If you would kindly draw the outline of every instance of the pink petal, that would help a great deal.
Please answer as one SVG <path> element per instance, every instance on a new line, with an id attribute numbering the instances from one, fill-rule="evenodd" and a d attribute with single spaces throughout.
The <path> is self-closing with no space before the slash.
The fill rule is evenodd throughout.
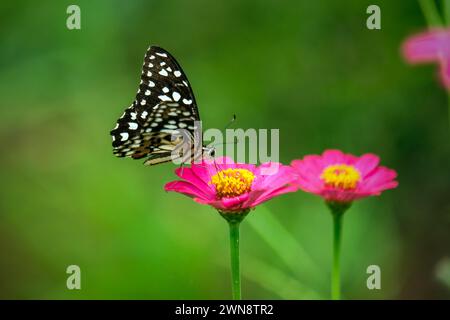
<path id="1" fill-rule="evenodd" d="M 350 165 L 354 165 L 355 163 L 359 158 L 353 155 L 349 154 L 345 154 L 345 157 L 344 164 Z"/>
<path id="2" fill-rule="evenodd" d="M 194 185 L 198 188 L 205 191 L 206 193 L 210 194 L 215 192 L 215 190 L 206 182 L 198 176 L 198 175 L 194 173 L 197 172 L 201 171 L 198 169 L 194 170 L 195 164 L 193 164 L 191 168 L 186 167 L 182 167 L 175 170 L 175 173 L 181 178 Z"/>
<path id="3" fill-rule="evenodd" d="M 441 29 L 436 29 L 427 32 L 412 36 L 405 41 L 402 48 L 403 55 L 409 63 L 420 63 L 437 61 L 444 56 L 449 56 L 449 32 Z"/>
<path id="4" fill-rule="evenodd" d="M 379 164 L 380 159 L 379 158 L 379 157 L 373 154 L 364 154 L 355 162 L 355 166 L 361 174 L 363 178 L 367 175 L 371 173 Z"/>
<path id="5" fill-rule="evenodd" d="M 399 184 L 395 181 L 394 181 L 397 176 L 396 170 L 389 169 L 385 167 L 378 167 L 375 171 L 362 182 L 357 188 L 362 192 L 377 194 L 384 190 L 394 188 Z"/>
<path id="6" fill-rule="evenodd" d="M 211 199 L 211 194 L 209 194 L 201 190 L 194 185 L 188 182 L 184 181 L 172 181 L 174 182 L 170 182 L 165 185 L 165 190 L 168 191 L 172 191 L 184 194 L 191 197 L 205 199 L 205 200 L 210 199 Z"/>
<path id="7" fill-rule="evenodd" d="M 447 59 L 443 59 L 441 60 L 440 69 L 440 75 L 442 82 L 445 87 L 445 88 L 450 89 L 450 57 L 445 58 Z"/>
<path id="8" fill-rule="evenodd" d="M 296 160 L 292 161 L 292 166 L 293 168 L 299 176 L 296 183 L 304 190 L 313 192 L 319 190 L 323 187 L 323 182 L 320 177 L 323 171 L 324 167 L 322 164 L 321 157 L 317 156 L 305 156 L 304 160 Z"/>
<path id="9" fill-rule="evenodd" d="M 230 198 L 216 199 L 206 200 L 197 198 L 193 199 L 197 202 L 202 204 L 206 204 L 211 206 L 218 210 L 225 211 L 241 211 L 241 210 L 249 208 L 249 207 L 244 204 L 249 200 L 249 195 L 248 193 L 237 197 Z"/>
<path id="10" fill-rule="evenodd" d="M 201 164 L 205 167 L 208 172 L 209 177 L 213 176 L 214 175 L 218 172 L 230 168 L 235 168 L 236 165 L 233 160 L 229 157 L 218 157 L 211 160 L 205 161 Z"/>
<path id="11" fill-rule="evenodd" d="M 211 164 L 209 165 L 212 167 L 217 168 L 220 170 L 224 170 L 230 168 L 235 168 L 235 163 L 232 158 L 228 157 L 218 157 L 213 159 Z"/>
<path id="12" fill-rule="evenodd" d="M 345 163 L 346 159 L 345 155 L 340 150 L 336 150 L 330 149 L 332 150 L 326 150 L 322 155 L 324 167 L 335 164 L 340 164 Z"/>
<path id="13" fill-rule="evenodd" d="M 236 163 L 235 166 L 235 168 L 241 169 L 245 169 L 253 173 L 255 173 L 257 169 L 255 165 L 254 164 L 250 164 Z"/>
<path id="14" fill-rule="evenodd" d="M 313 155 L 308 155 L 303 158 L 303 160 L 294 160 L 291 162 L 291 166 L 298 171 L 303 171 L 304 175 L 319 176 L 322 172 L 325 167 L 324 163 L 323 165 L 323 160 L 321 156 Z"/>
<path id="15" fill-rule="evenodd" d="M 199 198 L 194 198 L 194 201 L 201 204 L 209 205 L 215 208 L 216 209 L 221 210 L 225 210 L 225 207 L 223 207 L 222 202 L 221 200 L 212 199 L 208 200 Z"/>
<path id="16" fill-rule="evenodd" d="M 252 191 L 259 191 L 259 196 L 253 199 L 254 203 L 251 205 L 253 206 L 268 200 L 276 196 L 284 193 L 296 191 L 298 186 L 294 186 L 294 182 L 297 178 L 295 171 L 293 168 L 278 163 L 275 165 L 279 166 L 278 171 L 271 175 L 258 175 L 258 181 L 252 185 Z M 261 165 L 258 169 L 259 172 L 270 166 L 274 164 L 266 163 Z"/>
<path id="17" fill-rule="evenodd" d="M 312 182 L 306 179 L 304 179 L 300 177 L 295 183 L 296 187 L 306 192 L 308 192 L 316 194 L 320 194 L 320 193 L 324 186 L 323 182 L 320 183 L 322 184 Z"/>
<path id="18" fill-rule="evenodd" d="M 350 202 L 354 201 L 358 197 L 357 193 L 353 190 L 348 190 L 328 189 L 324 189 L 321 194 L 327 201 L 340 202 Z"/>
<path id="19" fill-rule="evenodd" d="M 227 209 L 241 209 L 244 202 L 248 200 L 249 196 L 248 192 L 239 196 L 231 198 L 223 198 L 222 201 L 222 205 Z"/>
<path id="20" fill-rule="evenodd" d="M 201 180 L 207 184 L 209 184 L 211 177 L 210 172 L 206 166 L 208 166 L 205 164 L 193 164 L 191 167 L 192 172 Z"/>
<path id="21" fill-rule="evenodd" d="M 291 167 L 283 165 L 279 163 L 265 163 L 258 167 L 256 172 L 257 176 L 257 181 L 253 182 L 252 189 L 274 189 L 286 184 L 291 183 L 296 179 L 295 172 Z M 262 172 L 269 172 L 273 169 L 268 168 L 275 168 L 278 167 L 278 169 L 271 174 L 262 174 Z M 275 165 L 275 167 L 272 166 Z"/>
<path id="22" fill-rule="evenodd" d="M 247 205 L 251 207 L 252 207 L 256 206 L 273 198 L 287 193 L 294 192 L 298 190 L 296 186 L 294 185 L 286 185 L 288 186 L 284 186 L 277 189 L 264 192 L 254 199 L 252 203 Z"/>
<path id="23" fill-rule="evenodd" d="M 245 203 L 243 205 L 244 208 L 254 208 L 252 207 L 256 206 L 256 200 L 266 191 L 264 190 L 253 190 L 249 192 L 249 196 Z"/>

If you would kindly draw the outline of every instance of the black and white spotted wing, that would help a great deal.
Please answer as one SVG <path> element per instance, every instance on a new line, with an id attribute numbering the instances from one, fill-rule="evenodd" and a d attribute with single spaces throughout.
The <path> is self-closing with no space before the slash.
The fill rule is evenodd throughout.
<path id="1" fill-rule="evenodd" d="M 185 129 L 194 135 L 194 121 L 199 121 L 199 115 L 193 92 L 186 76 L 174 57 L 160 47 L 150 46 L 145 56 L 139 88 L 135 99 L 131 106 L 127 108 L 117 122 L 116 127 L 111 131 L 113 152 L 118 157 L 130 157 L 136 159 L 148 157 L 145 163 L 149 165 L 170 161 L 171 153 L 180 141 L 171 141 L 172 134 L 178 129 Z"/>

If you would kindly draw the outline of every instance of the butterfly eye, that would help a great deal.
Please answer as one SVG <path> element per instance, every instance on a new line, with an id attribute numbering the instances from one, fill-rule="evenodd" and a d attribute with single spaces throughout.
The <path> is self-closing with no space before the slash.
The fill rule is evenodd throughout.
<path id="1" fill-rule="evenodd" d="M 214 148 L 210 150 L 209 153 L 210 157 L 215 157 L 215 148 Z"/>

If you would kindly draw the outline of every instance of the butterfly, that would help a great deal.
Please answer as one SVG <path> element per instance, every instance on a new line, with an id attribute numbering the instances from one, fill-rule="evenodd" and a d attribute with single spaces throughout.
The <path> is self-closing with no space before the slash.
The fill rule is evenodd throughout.
<path id="1" fill-rule="evenodd" d="M 171 54 L 162 48 L 155 46 L 150 46 L 145 54 L 140 83 L 134 102 L 129 106 L 118 120 L 115 127 L 110 133 L 112 137 L 113 154 L 118 157 L 130 157 L 134 159 L 146 158 L 144 165 L 153 165 L 180 159 L 182 163 L 191 162 L 202 156 L 214 157 L 214 148 L 201 145 L 201 152 L 192 152 L 198 139 L 198 134 L 200 119 L 196 101 L 190 84 L 182 68 Z M 185 146 L 186 140 L 190 143 L 189 150 Z"/>

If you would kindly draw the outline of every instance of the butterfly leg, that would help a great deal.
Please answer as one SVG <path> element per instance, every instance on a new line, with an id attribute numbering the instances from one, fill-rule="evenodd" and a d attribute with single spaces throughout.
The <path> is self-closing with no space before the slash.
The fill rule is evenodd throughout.
<path id="1" fill-rule="evenodd" d="M 184 168 L 184 162 L 181 162 L 179 169 L 180 168 L 181 169 L 180 176 L 182 177 L 183 176 Z"/>

